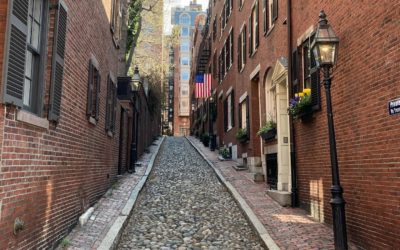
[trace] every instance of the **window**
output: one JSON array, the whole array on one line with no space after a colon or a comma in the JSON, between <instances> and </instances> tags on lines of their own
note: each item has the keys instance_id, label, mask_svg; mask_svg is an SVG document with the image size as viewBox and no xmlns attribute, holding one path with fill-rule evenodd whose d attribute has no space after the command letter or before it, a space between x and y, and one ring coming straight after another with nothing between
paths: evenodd
<instances>
[{"instance_id":1,"label":"window","mask_svg":"<svg viewBox=\"0 0 400 250\"><path fill-rule=\"evenodd\" d=\"M186 81L190 80L189 79L189 72L185 71L184 70L181 74L181 80Z\"/></svg>"},{"instance_id":2,"label":"window","mask_svg":"<svg viewBox=\"0 0 400 250\"><path fill-rule=\"evenodd\" d=\"M217 33L216 35L217 32L217 21L216 17L214 17L213 24L213 32L212 36L213 38L213 42L216 38Z\"/></svg>"},{"instance_id":3,"label":"window","mask_svg":"<svg viewBox=\"0 0 400 250\"><path fill-rule=\"evenodd\" d=\"M230 16L232 12L232 0L226 0L225 5L225 22L227 23Z\"/></svg>"},{"instance_id":4,"label":"window","mask_svg":"<svg viewBox=\"0 0 400 250\"><path fill-rule=\"evenodd\" d=\"M218 54L214 53L213 58L212 68L213 76L216 77L217 75L217 71L218 73L217 68L217 55Z\"/></svg>"},{"instance_id":5,"label":"window","mask_svg":"<svg viewBox=\"0 0 400 250\"><path fill-rule=\"evenodd\" d=\"M243 69L246 63L246 33L246 25L244 25L238 38L238 70L240 73Z\"/></svg>"},{"instance_id":6,"label":"window","mask_svg":"<svg viewBox=\"0 0 400 250\"><path fill-rule=\"evenodd\" d=\"M189 36L189 27L182 27L182 31L181 29L182 33L181 31L181 36Z\"/></svg>"},{"instance_id":7,"label":"window","mask_svg":"<svg viewBox=\"0 0 400 250\"><path fill-rule=\"evenodd\" d=\"M112 0L111 17L111 22L110 27L111 31L113 34L114 41L116 45L117 47L118 45L118 41L119 41L121 37L122 19L122 4L121 6L120 0Z\"/></svg>"},{"instance_id":8,"label":"window","mask_svg":"<svg viewBox=\"0 0 400 250\"><path fill-rule=\"evenodd\" d=\"M99 109L100 95L99 97L100 90L101 80L98 63L94 58L92 58L89 63L89 76L88 85L87 106L87 114L90 122L95 123L99 118Z\"/></svg>"},{"instance_id":9,"label":"window","mask_svg":"<svg viewBox=\"0 0 400 250\"><path fill-rule=\"evenodd\" d=\"M117 91L116 84L114 78L110 75L109 74L107 81L107 90L106 111L106 117L105 128L107 132L109 132L114 133L115 131L116 109L117 111Z\"/></svg>"},{"instance_id":10,"label":"window","mask_svg":"<svg viewBox=\"0 0 400 250\"><path fill-rule=\"evenodd\" d=\"M249 133L250 127L250 117L249 107L250 109L249 102L249 96L245 96L247 97L239 104L238 116L239 114L239 128L245 129L247 132L248 137L251 134Z\"/></svg>"},{"instance_id":11,"label":"window","mask_svg":"<svg viewBox=\"0 0 400 250\"><path fill-rule=\"evenodd\" d=\"M233 126L234 128L234 91L232 90L227 96L224 102L224 123L225 131L229 131Z\"/></svg>"},{"instance_id":12,"label":"window","mask_svg":"<svg viewBox=\"0 0 400 250\"><path fill-rule=\"evenodd\" d=\"M244 0L239 0L239 11L241 11L243 6Z\"/></svg>"},{"instance_id":13,"label":"window","mask_svg":"<svg viewBox=\"0 0 400 250\"><path fill-rule=\"evenodd\" d=\"M311 44L314 38L314 33L305 40L300 47L293 52L293 60L292 71L293 87L292 92L295 93L302 91L302 89L307 88L311 89L311 102L313 110L320 110L320 87L319 89L320 81L320 73L318 68L313 54L311 50ZM303 78L299 77L300 65L302 68L301 70ZM299 84L302 79L302 85Z\"/></svg>"},{"instance_id":14,"label":"window","mask_svg":"<svg viewBox=\"0 0 400 250\"><path fill-rule=\"evenodd\" d=\"M188 14L182 14L180 17L180 21L179 21L181 25L190 25L190 18Z\"/></svg>"},{"instance_id":15,"label":"window","mask_svg":"<svg viewBox=\"0 0 400 250\"><path fill-rule=\"evenodd\" d=\"M189 65L189 58L185 57L182 57L181 60L181 64L184 65Z\"/></svg>"},{"instance_id":16,"label":"window","mask_svg":"<svg viewBox=\"0 0 400 250\"><path fill-rule=\"evenodd\" d=\"M182 42L180 48L180 50L184 52L188 52L189 50L189 44L186 42Z\"/></svg>"},{"instance_id":17,"label":"window","mask_svg":"<svg viewBox=\"0 0 400 250\"><path fill-rule=\"evenodd\" d=\"M264 34L265 34L273 27L276 20L277 20L278 14L278 1L276 0L263 0L263 26Z\"/></svg>"},{"instance_id":18,"label":"window","mask_svg":"<svg viewBox=\"0 0 400 250\"><path fill-rule=\"evenodd\" d=\"M232 64L233 64L234 52L233 35L233 28L230 33L228 38L229 42L228 51L229 49L229 67L227 68L231 68Z\"/></svg>"},{"instance_id":19,"label":"window","mask_svg":"<svg viewBox=\"0 0 400 250\"><path fill-rule=\"evenodd\" d=\"M41 117L43 108L43 91L45 87L44 82L45 59L47 55L47 33L48 5L48 1L40 0L26 0L24 1L9 1L11 9L8 25L8 33L7 37L8 49L5 53L5 72L4 91L2 91L4 103L9 103L35 114ZM67 11L63 1L59 1L57 12L54 19L54 39L53 47L56 48L53 52L52 59L51 85L49 107L49 120L58 120L61 101L61 96L65 42ZM57 93L57 98L53 97Z\"/></svg>"},{"instance_id":20,"label":"window","mask_svg":"<svg viewBox=\"0 0 400 250\"><path fill-rule=\"evenodd\" d=\"M258 29L259 31L258 18L258 0L257 0L254 5L252 9L252 12L249 21L249 54L252 55L255 53L259 44L259 34Z\"/></svg>"}]
</instances>

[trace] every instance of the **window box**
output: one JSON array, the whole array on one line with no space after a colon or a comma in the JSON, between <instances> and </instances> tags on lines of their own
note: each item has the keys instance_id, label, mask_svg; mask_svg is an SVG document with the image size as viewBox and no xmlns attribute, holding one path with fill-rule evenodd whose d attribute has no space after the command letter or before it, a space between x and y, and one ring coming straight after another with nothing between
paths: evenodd
<instances>
[{"instance_id":1,"label":"window box","mask_svg":"<svg viewBox=\"0 0 400 250\"><path fill-rule=\"evenodd\" d=\"M246 129L242 129L240 128L236 134L236 139L237 139L239 143L244 144L248 141L249 137L248 133L247 133Z\"/></svg>"},{"instance_id":2,"label":"window box","mask_svg":"<svg viewBox=\"0 0 400 250\"><path fill-rule=\"evenodd\" d=\"M277 133L277 129L275 128L271 128L271 129L265 132L260 133L260 135L265 141L269 141L275 139Z\"/></svg>"}]
</instances>

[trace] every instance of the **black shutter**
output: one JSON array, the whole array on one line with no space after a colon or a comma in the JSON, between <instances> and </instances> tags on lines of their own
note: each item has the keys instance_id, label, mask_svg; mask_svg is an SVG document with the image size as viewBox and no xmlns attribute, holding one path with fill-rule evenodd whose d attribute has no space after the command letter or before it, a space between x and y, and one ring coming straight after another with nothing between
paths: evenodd
<instances>
[{"instance_id":1,"label":"black shutter","mask_svg":"<svg viewBox=\"0 0 400 250\"><path fill-rule=\"evenodd\" d=\"M268 0L263 0L263 29L264 33L266 33L268 29L268 24L267 26L268 22L267 20L268 16L267 1Z\"/></svg>"},{"instance_id":2,"label":"black shutter","mask_svg":"<svg viewBox=\"0 0 400 250\"><path fill-rule=\"evenodd\" d=\"M252 14L249 19L249 56L251 56L253 51L253 47L252 44L253 46L252 39L253 41L252 32Z\"/></svg>"},{"instance_id":3,"label":"black shutter","mask_svg":"<svg viewBox=\"0 0 400 250\"><path fill-rule=\"evenodd\" d=\"M299 63L298 52L297 47L292 53L292 91L293 97L295 93L299 92Z\"/></svg>"},{"instance_id":4,"label":"black shutter","mask_svg":"<svg viewBox=\"0 0 400 250\"><path fill-rule=\"evenodd\" d=\"M108 76L107 81L107 90L106 107L106 114L105 127L106 131L109 131L111 128L111 115L112 101L112 82L110 76Z\"/></svg>"},{"instance_id":5,"label":"black shutter","mask_svg":"<svg viewBox=\"0 0 400 250\"><path fill-rule=\"evenodd\" d=\"M53 49L52 70L50 96L49 114L48 116L49 120L58 121L60 114L61 107L62 87L65 53L65 49L67 26L67 8L64 2L60 1L58 5L58 9L55 20L54 43Z\"/></svg>"},{"instance_id":6,"label":"black shutter","mask_svg":"<svg viewBox=\"0 0 400 250\"><path fill-rule=\"evenodd\" d=\"M250 100L249 95L247 95L246 100L246 128L248 137L250 140Z\"/></svg>"},{"instance_id":7,"label":"black shutter","mask_svg":"<svg viewBox=\"0 0 400 250\"><path fill-rule=\"evenodd\" d=\"M253 49L258 48L259 42L259 7L258 0L256 1L255 10L256 14L255 21L256 19L255 28L255 48Z\"/></svg>"},{"instance_id":8,"label":"black shutter","mask_svg":"<svg viewBox=\"0 0 400 250\"><path fill-rule=\"evenodd\" d=\"M237 49L237 64L238 72L242 71L241 70L241 65L242 67L241 60L241 49L242 45L241 41L241 37L243 33L242 33L238 36Z\"/></svg>"},{"instance_id":9,"label":"black shutter","mask_svg":"<svg viewBox=\"0 0 400 250\"><path fill-rule=\"evenodd\" d=\"M230 49L231 50L230 53L231 58L230 59L230 64L232 67L234 60L234 31L232 28L230 39L231 46Z\"/></svg>"},{"instance_id":10,"label":"black shutter","mask_svg":"<svg viewBox=\"0 0 400 250\"><path fill-rule=\"evenodd\" d=\"M231 95L231 111L232 127L236 126L235 125L235 100L234 91L233 89L230 95Z\"/></svg>"},{"instance_id":11,"label":"black shutter","mask_svg":"<svg viewBox=\"0 0 400 250\"><path fill-rule=\"evenodd\" d=\"M228 116L228 112L227 114L228 110L227 99L229 96L224 100L224 130L226 133L228 125L228 119L227 121Z\"/></svg>"},{"instance_id":12,"label":"black shutter","mask_svg":"<svg viewBox=\"0 0 400 250\"><path fill-rule=\"evenodd\" d=\"M240 128L242 128L242 118L243 120L241 112L243 103L239 103L238 114L238 123L239 121L238 126Z\"/></svg>"},{"instance_id":13,"label":"black shutter","mask_svg":"<svg viewBox=\"0 0 400 250\"><path fill-rule=\"evenodd\" d=\"M116 89L117 89L115 85L113 83L111 88L112 90L112 104L111 111L112 109L111 124L111 131L114 132L115 132L116 115L117 111L117 106Z\"/></svg>"},{"instance_id":14,"label":"black shutter","mask_svg":"<svg viewBox=\"0 0 400 250\"><path fill-rule=\"evenodd\" d=\"M94 76L93 78L94 70L94 66L91 60L89 62L89 69L88 84L87 101L87 115L90 116L92 115L92 101L93 103L92 96L92 92L95 91L94 88L94 80L93 82Z\"/></svg>"},{"instance_id":15,"label":"black shutter","mask_svg":"<svg viewBox=\"0 0 400 250\"><path fill-rule=\"evenodd\" d=\"M273 22L277 20L278 16L278 0L271 0L269 1L273 1L272 14L272 20Z\"/></svg>"},{"instance_id":16,"label":"black shutter","mask_svg":"<svg viewBox=\"0 0 400 250\"><path fill-rule=\"evenodd\" d=\"M101 72L97 71L96 88L96 109L95 118L97 122L99 119L99 115L100 99L100 94L101 82L101 78L100 73Z\"/></svg>"},{"instance_id":17,"label":"black shutter","mask_svg":"<svg viewBox=\"0 0 400 250\"><path fill-rule=\"evenodd\" d=\"M9 28L10 32L7 55L6 56L6 76L3 100L6 103L12 103L19 107L23 107L23 92L25 76L25 62L27 45L26 45L28 29L27 25L28 23L28 15L29 1L25 0L13 0L15 1L10 1L12 10L10 18L10 24Z\"/></svg>"},{"instance_id":18,"label":"black shutter","mask_svg":"<svg viewBox=\"0 0 400 250\"><path fill-rule=\"evenodd\" d=\"M243 38L244 46L243 56L244 60L244 64L246 64L247 52L246 54L247 47L246 40L247 42L246 36L247 32L246 34L247 30L246 26L245 24L243 33L244 39Z\"/></svg>"},{"instance_id":19,"label":"black shutter","mask_svg":"<svg viewBox=\"0 0 400 250\"><path fill-rule=\"evenodd\" d=\"M315 110L319 110L320 108L320 72L316 64L316 62L313 54L311 50L311 68L310 72L311 78L311 99L312 109Z\"/></svg>"}]
</instances>

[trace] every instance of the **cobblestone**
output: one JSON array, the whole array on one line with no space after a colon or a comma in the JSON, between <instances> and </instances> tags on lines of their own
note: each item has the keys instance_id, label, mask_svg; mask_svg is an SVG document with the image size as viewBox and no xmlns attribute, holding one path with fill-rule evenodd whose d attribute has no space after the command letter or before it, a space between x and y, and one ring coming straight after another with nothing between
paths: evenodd
<instances>
[{"instance_id":1,"label":"cobblestone","mask_svg":"<svg viewBox=\"0 0 400 250\"><path fill-rule=\"evenodd\" d=\"M146 185L139 197L130 219L122 235L118 249L180 249L263 249L258 238L233 199L226 189L218 180L214 172L194 149L190 145L185 138L175 138L169 137L164 143L154 166L153 172L150 176Z\"/></svg>"}]
</instances>

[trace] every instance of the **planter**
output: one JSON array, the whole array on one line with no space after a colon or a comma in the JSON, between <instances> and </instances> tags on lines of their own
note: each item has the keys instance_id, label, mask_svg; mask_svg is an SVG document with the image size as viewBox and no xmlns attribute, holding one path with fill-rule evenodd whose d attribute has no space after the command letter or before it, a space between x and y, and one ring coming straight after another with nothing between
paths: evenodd
<instances>
[{"instance_id":1,"label":"planter","mask_svg":"<svg viewBox=\"0 0 400 250\"><path fill-rule=\"evenodd\" d=\"M244 144L248 141L248 137L246 136L247 137L237 138L237 139L239 143Z\"/></svg>"},{"instance_id":2,"label":"planter","mask_svg":"<svg viewBox=\"0 0 400 250\"><path fill-rule=\"evenodd\" d=\"M306 109L298 114L296 115L296 119L300 119L303 122L308 122L312 121L313 117L313 111L310 106L310 108Z\"/></svg>"},{"instance_id":3,"label":"planter","mask_svg":"<svg viewBox=\"0 0 400 250\"><path fill-rule=\"evenodd\" d=\"M260 135L262 138L263 139L267 141L274 139L275 139L276 133L277 135L277 129L275 128L273 128L264 133L261 133Z\"/></svg>"}]
</instances>

